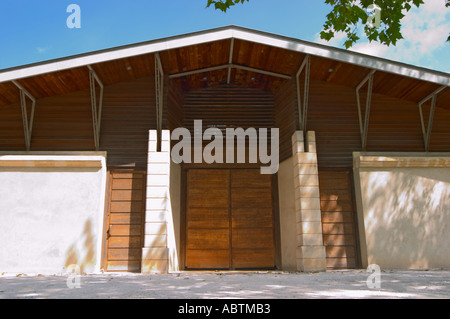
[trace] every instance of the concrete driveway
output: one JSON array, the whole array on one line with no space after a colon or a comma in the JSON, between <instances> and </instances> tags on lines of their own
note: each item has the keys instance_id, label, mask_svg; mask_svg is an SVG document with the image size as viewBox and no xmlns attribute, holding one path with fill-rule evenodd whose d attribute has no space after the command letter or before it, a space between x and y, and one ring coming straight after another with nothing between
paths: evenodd
<instances>
[{"instance_id":1,"label":"concrete driveway","mask_svg":"<svg viewBox=\"0 0 450 319\"><path fill-rule=\"evenodd\" d=\"M389 270L382 271L376 281L364 270L351 270L347 271L330 271L322 273L253 272L187 272L165 275L124 274L114 273L78 276L61 275L61 276L21 275L0 274L0 299L42 298L47 299L107 299L111 298L132 299L221 299L225 298L242 299L284 299L359 298L407 299L420 298L450 298L450 270L407 271ZM377 282L379 287L374 287Z\"/></svg>"}]
</instances>

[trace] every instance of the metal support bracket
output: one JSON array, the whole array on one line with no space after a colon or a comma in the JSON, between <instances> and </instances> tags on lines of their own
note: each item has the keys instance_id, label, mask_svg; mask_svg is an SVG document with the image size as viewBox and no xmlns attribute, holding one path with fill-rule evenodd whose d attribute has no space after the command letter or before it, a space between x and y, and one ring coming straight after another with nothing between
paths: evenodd
<instances>
[{"instance_id":1,"label":"metal support bracket","mask_svg":"<svg viewBox=\"0 0 450 319\"><path fill-rule=\"evenodd\" d=\"M20 97L23 123L25 140L26 150L30 151L31 146L32 128L33 130L34 116L36 103L36 99L17 81L13 80L12 82L19 88L20 92ZM28 119L27 97L32 101L30 116Z\"/></svg>"},{"instance_id":2,"label":"metal support bracket","mask_svg":"<svg viewBox=\"0 0 450 319\"><path fill-rule=\"evenodd\" d=\"M299 122L299 130L306 132L307 118L308 104L309 92L310 70L310 55L306 55L296 75L297 99L298 110ZM305 79L303 97L303 102L302 99L300 83L300 76L304 70L305 72Z\"/></svg>"},{"instance_id":3,"label":"metal support bracket","mask_svg":"<svg viewBox=\"0 0 450 319\"><path fill-rule=\"evenodd\" d=\"M167 77L172 78L176 78L197 74L207 72L224 69L234 69L232 68L244 70L276 77L290 80L292 77L288 75L269 71L254 68L241 65L233 64L222 64L224 65L220 65L212 67L197 69L195 70L178 73L172 74Z\"/></svg>"},{"instance_id":4,"label":"metal support bracket","mask_svg":"<svg viewBox=\"0 0 450 319\"><path fill-rule=\"evenodd\" d=\"M361 138L362 146L362 150L366 150L368 130L369 121L372 95L373 84L373 80L376 70L372 70L361 82L356 88L356 95L359 121ZM359 90L368 82L368 88L367 92L365 112L364 117L364 121L362 120L361 105Z\"/></svg>"},{"instance_id":5,"label":"metal support bracket","mask_svg":"<svg viewBox=\"0 0 450 319\"><path fill-rule=\"evenodd\" d=\"M90 87L91 101L93 124L94 138L95 150L98 150L100 145L100 136L101 122L103 101L104 87L100 79L92 67L88 64L89 73ZM97 94L96 83L100 88L99 97L97 103Z\"/></svg>"},{"instance_id":6,"label":"metal support bracket","mask_svg":"<svg viewBox=\"0 0 450 319\"><path fill-rule=\"evenodd\" d=\"M442 86L429 95L418 103L419 112L420 116L422 131L424 141L425 151L427 152L429 151L429 147L434 116L436 104L436 101L438 93L439 93L446 88L446 86ZM423 110L422 105L430 99L431 99L431 104L427 127L425 127L425 123L423 114Z\"/></svg>"},{"instance_id":7,"label":"metal support bracket","mask_svg":"<svg viewBox=\"0 0 450 319\"><path fill-rule=\"evenodd\" d=\"M157 138L157 150L160 150L161 144L161 136L162 128L163 112L164 90L164 74L162 65L160 57L158 53L155 53L155 75L156 97L156 104Z\"/></svg>"},{"instance_id":8,"label":"metal support bracket","mask_svg":"<svg viewBox=\"0 0 450 319\"><path fill-rule=\"evenodd\" d=\"M227 79L227 84L230 84L231 80L231 76L232 66L231 68L233 56L234 50L234 38L231 39L231 40L229 56L229 60L228 65L229 63Z\"/></svg>"}]
</instances>

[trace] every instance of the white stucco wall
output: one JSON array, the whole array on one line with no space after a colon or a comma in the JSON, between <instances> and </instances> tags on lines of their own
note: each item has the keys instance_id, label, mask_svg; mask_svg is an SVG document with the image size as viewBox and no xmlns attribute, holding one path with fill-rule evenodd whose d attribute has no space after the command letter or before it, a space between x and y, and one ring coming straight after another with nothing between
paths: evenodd
<instances>
[{"instance_id":1,"label":"white stucco wall","mask_svg":"<svg viewBox=\"0 0 450 319\"><path fill-rule=\"evenodd\" d=\"M354 153L355 173L355 190L357 202L359 229L363 266L370 264L377 264L383 268L420 269L450 267L450 208L450 159L449 154L366 154Z\"/></svg>"},{"instance_id":2,"label":"white stucco wall","mask_svg":"<svg viewBox=\"0 0 450 319\"><path fill-rule=\"evenodd\" d=\"M106 178L106 153L86 154L80 155L73 154L59 155L0 155L0 272L13 273L53 274L66 273L68 265L77 264L84 273L100 272ZM13 161L25 162L26 167L13 167ZM82 161L84 166L79 168L75 161ZM91 165L94 161L100 164L98 168ZM48 165L40 165L46 161Z\"/></svg>"}]
</instances>

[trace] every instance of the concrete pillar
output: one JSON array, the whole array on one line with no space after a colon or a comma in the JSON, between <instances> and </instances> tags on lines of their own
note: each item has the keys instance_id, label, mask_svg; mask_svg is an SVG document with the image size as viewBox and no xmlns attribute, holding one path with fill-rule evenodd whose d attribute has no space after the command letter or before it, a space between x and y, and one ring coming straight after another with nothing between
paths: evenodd
<instances>
[{"instance_id":1,"label":"concrete pillar","mask_svg":"<svg viewBox=\"0 0 450 319\"><path fill-rule=\"evenodd\" d=\"M167 273L169 269L168 225L168 222L171 218L170 189L170 168L171 164L170 151L170 132L167 130L162 131L161 151L157 152L157 131L152 129L149 133L149 144L147 174L146 205L144 231L144 246L142 250L142 256L141 273Z\"/></svg>"},{"instance_id":2,"label":"concrete pillar","mask_svg":"<svg viewBox=\"0 0 450 319\"><path fill-rule=\"evenodd\" d=\"M293 149L293 158L295 189L295 204L297 228L297 249L296 254L298 271L326 271L326 257L325 248L323 244L320 199L317 159L315 137L315 133L312 131L307 132L305 141L303 131L296 131L292 137Z\"/></svg>"}]
</instances>

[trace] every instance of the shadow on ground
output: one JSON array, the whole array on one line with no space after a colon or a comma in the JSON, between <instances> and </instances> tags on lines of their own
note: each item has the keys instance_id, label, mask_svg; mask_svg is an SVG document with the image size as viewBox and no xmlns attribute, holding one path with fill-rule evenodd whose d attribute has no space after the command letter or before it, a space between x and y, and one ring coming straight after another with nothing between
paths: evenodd
<instances>
[{"instance_id":1,"label":"shadow on ground","mask_svg":"<svg viewBox=\"0 0 450 319\"><path fill-rule=\"evenodd\" d=\"M80 288L68 288L67 282L74 279L67 276L0 276L0 299L33 298L56 299L72 298L79 299L105 299L114 298L137 299L147 298L162 299L220 299L224 298L243 299L266 299L357 298L450 298L450 270L418 271L385 271L381 273L381 285L379 289L369 289L366 282L370 273L361 270L319 273L248 272L244 273L223 272L211 273L189 272L166 275L116 274L89 275L80 277Z\"/></svg>"}]
</instances>

